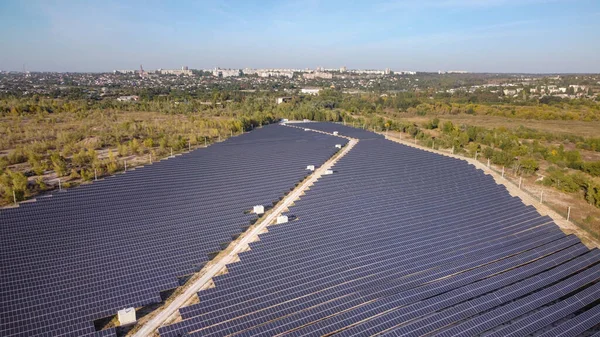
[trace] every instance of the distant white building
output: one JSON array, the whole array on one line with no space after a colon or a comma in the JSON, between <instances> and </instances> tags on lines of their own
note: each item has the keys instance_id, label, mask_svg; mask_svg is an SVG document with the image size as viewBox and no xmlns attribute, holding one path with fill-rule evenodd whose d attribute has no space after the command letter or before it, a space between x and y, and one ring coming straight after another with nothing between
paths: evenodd
<instances>
[{"instance_id":1,"label":"distant white building","mask_svg":"<svg viewBox=\"0 0 600 337\"><path fill-rule=\"evenodd\" d=\"M240 69L225 69L215 68L213 71L213 76L217 77L221 77L225 78L230 77L235 77L240 76Z\"/></svg>"},{"instance_id":2,"label":"distant white building","mask_svg":"<svg viewBox=\"0 0 600 337\"><path fill-rule=\"evenodd\" d=\"M569 87L574 89L575 92L582 91L586 91L587 89L587 87L582 85L569 85Z\"/></svg>"},{"instance_id":3,"label":"distant white building","mask_svg":"<svg viewBox=\"0 0 600 337\"><path fill-rule=\"evenodd\" d=\"M315 79L319 78L326 79L331 79L333 78L333 74L332 73L322 72L318 71L318 72L304 74L303 77L306 79Z\"/></svg>"},{"instance_id":4,"label":"distant white building","mask_svg":"<svg viewBox=\"0 0 600 337\"><path fill-rule=\"evenodd\" d=\"M257 73L259 77L267 78L268 77L283 77L292 78L294 73L290 71L265 71L259 70L255 73Z\"/></svg>"},{"instance_id":5,"label":"distant white building","mask_svg":"<svg viewBox=\"0 0 600 337\"><path fill-rule=\"evenodd\" d=\"M277 100L277 104L280 104L288 102L292 100L292 97L278 97Z\"/></svg>"},{"instance_id":6,"label":"distant white building","mask_svg":"<svg viewBox=\"0 0 600 337\"><path fill-rule=\"evenodd\" d=\"M512 89L504 89L503 91L504 95L508 96L512 96L516 95L524 90L522 89L524 88L516 88Z\"/></svg>"},{"instance_id":7,"label":"distant white building","mask_svg":"<svg viewBox=\"0 0 600 337\"><path fill-rule=\"evenodd\" d=\"M192 71L186 66L182 66L181 69L159 69L158 68L157 73L163 75L176 75L178 76L183 75L190 76L192 75Z\"/></svg>"},{"instance_id":8,"label":"distant white building","mask_svg":"<svg viewBox=\"0 0 600 337\"><path fill-rule=\"evenodd\" d=\"M321 89L317 88L302 88L301 91L302 94L317 95L318 95Z\"/></svg>"},{"instance_id":9,"label":"distant white building","mask_svg":"<svg viewBox=\"0 0 600 337\"><path fill-rule=\"evenodd\" d=\"M137 70L113 70L114 74L133 74L137 73Z\"/></svg>"}]
</instances>

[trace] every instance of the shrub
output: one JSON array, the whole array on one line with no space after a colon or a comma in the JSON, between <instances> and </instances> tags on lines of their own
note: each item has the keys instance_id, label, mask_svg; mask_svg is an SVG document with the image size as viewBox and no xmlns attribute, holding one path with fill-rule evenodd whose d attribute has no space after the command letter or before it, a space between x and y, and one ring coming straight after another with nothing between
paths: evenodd
<instances>
[{"instance_id":1,"label":"shrub","mask_svg":"<svg viewBox=\"0 0 600 337\"><path fill-rule=\"evenodd\" d=\"M72 163L76 165L76 166L80 168L88 166L92 164L96 159L96 152L93 150L88 150L82 149L77 153L73 155L72 159Z\"/></svg>"},{"instance_id":2,"label":"shrub","mask_svg":"<svg viewBox=\"0 0 600 337\"><path fill-rule=\"evenodd\" d=\"M600 176L600 161L597 161L593 162L587 162L583 163L582 168L583 171L593 176Z\"/></svg>"},{"instance_id":3,"label":"shrub","mask_svg":"<svg viewBox=\"0 0 600 337\"><path fill-rule=\"evenodd\" d=\"M532 174L536 172L539 168L539 162L532 158L528 157L527 158L523 158L519 160L520 167L523 172L528 174Z\"/></svg>"},{"instance_id":4,"label":"shrub","mask_svg":"<svg viewBox=\"0 0 600 337\"><path fill-rule=\"evenodd\" d=\"M487 159L491 159L494 156L495 152L491 147L487 147L483 149L482 153L483 157Z\"/></svg>"},{"instance_id":5,"label":"shrub","mask_svg":"<svg viewBox=\"0 0 600 337\"><path fill-rule=\"evenodd\" d=\"M585 190L585 197L587 202L596 207L600 207L600 186L593 183L588 183Z\"/></svg>"},{"instance_id":6,"label":"shrub","mask_svg":"<svg viewBox=\"0 0 600 337\"><path fill-rule=\"evenodd\" d=\"M17 164L26 162L27 160L27 156L24 151L22 147L17 147L17 148L10 152L7 157L9 165Z\"/></svg>"},{"instance_id":7,"label":"shrub","mask_svg":"<svg viewBox=\"0 0 600 337\"><path fill-rule=\"evenodd\" d=\"M154 140L151 138L147 138L143 141L143 145L148 148L150 148L154 147Z\"/></svg>"},{"instance_id":8,"label":"shrub","mask_svg":"<svg viewBox=\"0 0 600 337\"><path fill-rule=\"evenodd\" d=\"M61 176L65 176L67 173L67 165L65 159L57 152L55 152L51 154L51 160L53 167L53 169L59 177Z\"/></svg>"},{"instance_id":9,"label":"shrub","mask_svg":"<svg viewBox=\"0 0 600 337\"><path fill-rule=\"evenodd\" d=\"M27 177L22 173L8 170L0 176L0 188L3 193L5 201L9 202L13 202L15 197L17 201L25 200L25 193L27 189Z\"/></svg>"},{"instance_id":10,"label":"shrub","mask_svg":"<svg viewBox=\"0 0 600 337\"><path fill-rule=\"evenodd\" d=\"M493 156L491 160L493 164L506 166L510 166L513 162L515 158L508 153L504 151L495 151Z\"/></svg>"}]
</instances>

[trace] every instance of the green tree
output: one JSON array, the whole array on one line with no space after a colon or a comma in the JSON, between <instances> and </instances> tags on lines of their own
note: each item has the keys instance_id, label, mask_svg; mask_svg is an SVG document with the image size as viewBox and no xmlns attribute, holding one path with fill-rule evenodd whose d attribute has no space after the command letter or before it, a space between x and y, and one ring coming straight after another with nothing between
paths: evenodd
<instances>
[{"instance_id":1,"label":"green tree","mask_svg":"<svg viewBox=\"0 0 600 337\"><path fill-rule=\"evenodd\" d=\"M42 160L42 155L32 150L28 151L28 160L27 160L35 174L38 175L42 175L45 170L46 170L46 166L44 162Z\"/></svg>"},{"instance_id":2,"label":"green tree","mask_svg":"<svg viewBox=\"0 0 600 337\"><path fill-rule=\"evenodd\" d=\"M530 174L536 173L535 172L539 169L539 165L538 161L532 158L523 158L519 160L520 169L525 173Z\"/></svg>"},{"instance_id":3,"label":"green tree","mask_svg":"<svg viewBox=\"0 0 600 337\"><path fill-rule=\"evenodd\" d=\"M600 176L600 161L596 161L592 162L587 162L583 163L583 168L582 168L584 172L588 173L593 176Z\"/></svg>"},{"instance_id":4,"label":"green tree","mask_svg":"<svg viewBox=\"0 0 600 337\"><path fill-rule=\"evenodd\" d=\"M0 176L0 186L4 195L4 199L8 202L13 202L14 197L18 201L25 200L25 195L27 188L27 177L23 173L19 172L15 172L8 170Z\"/></svg>"},{"instance_id":5,"label":"green tree","mask_svg":"<svg viewBox=\"0 0 600 337\"><path fill-rule=\"evenodd\" d=\"M586 188L585 195L586 201L596 207L600 207L600 186L597 185L592 183L589 183Z\"/></svg>"},{"instance_id":6,"label":"green tree","mask_svg":"<svg viewBox=\"0 0 600 337\"><path fill-rule=\"evenodd\" d=\"M61 176L65 176L67 173L67 165L65 159L57 152L55 152L51 154L51 160L53 167L54 170L59 177Z\"/></svg>"}]
</instances>

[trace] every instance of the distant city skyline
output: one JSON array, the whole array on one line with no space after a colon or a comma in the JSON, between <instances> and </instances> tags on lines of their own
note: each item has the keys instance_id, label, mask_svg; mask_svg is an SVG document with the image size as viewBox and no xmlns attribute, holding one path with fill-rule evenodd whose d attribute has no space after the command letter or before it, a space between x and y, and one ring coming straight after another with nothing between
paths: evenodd
<instances>
[{"instance_id":1,"label":"distant city skyline","mask_svg":"<svg viewBox=\"0 0 600 337\"><path fill-rule=\"evenodd\" d=\"M440 70L462 70L471 72L510 73L600 73L600 0L378 0L353 3L338 0L226 1L126 1L18 1L6 0L0 2L0 71L22 71L24 63L29 71L109 72L115 69L138 69L141 63L145 69L179 69L185 65L191 69L232 68L311 68L386 69L436 72Z\"/></svg>"}]
</instances>

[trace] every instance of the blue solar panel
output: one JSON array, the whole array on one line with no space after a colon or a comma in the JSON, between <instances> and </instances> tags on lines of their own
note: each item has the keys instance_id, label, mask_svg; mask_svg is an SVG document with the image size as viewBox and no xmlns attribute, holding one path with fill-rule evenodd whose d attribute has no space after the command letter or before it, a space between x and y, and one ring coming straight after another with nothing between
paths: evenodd
<instances>
[{"instance_id":1,"label":"blue solar panel","mask_svg":"<svg viewBox=\"0 0 600 337\"><path fill-rule=\"evenodd\" d=\"M209 258L209 253L220 250L222 245L243 231L257 215L243 213L259 203L269 207L308 175L307 164L319 166L338 151L334 144L346 144L345 139L277 125L271 125L186 154L165 160L87 185L60 192L32 203L22 204L19 208L0 210L1 265L0 302L0 336L68 335L81 336L93 335L104 336L115 335L112 329L96 333L93 320L113 315L121 308L137 307L161 301L160 292L178 287L178 278L196 272Z\"/></svg>"},{"instance_id":2,"label":"blue solar panel","mask_svg":"<svg viewBox=\"0 0 600 337\"><path fill-rule=\"evenodd\" d=\"M567 294L584 296L590 304L600 297L596 287L585 288L596 281L599 270L600 254L598 250L589 251L575 236L563 234L550 218L539 215L533 207L524 205L490 177L466 162L415 149L385 140L380 135L338 124L324 123L301 123L289 125L329 132L338 131L340 135L358 138L360 142L334 166L334 174L321 177L288 211L299 219L286 224L271 226L260 240L251 244L251 250L240 254L240 262L228 266L228 273L214 278L216 287L199 293L200 303L180 309L183 321L160 328L160 336L219 336L321 335L332 334L352 336L385 333L400 335L434 333L450 335L502 331L528 317L539 323L543 317L535 314Z\"/></svg>"}]
</instances>

